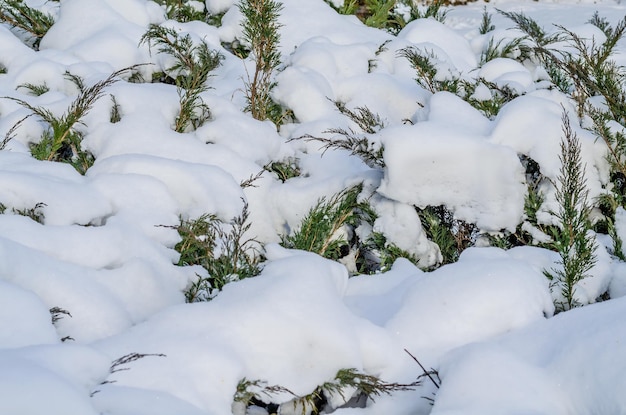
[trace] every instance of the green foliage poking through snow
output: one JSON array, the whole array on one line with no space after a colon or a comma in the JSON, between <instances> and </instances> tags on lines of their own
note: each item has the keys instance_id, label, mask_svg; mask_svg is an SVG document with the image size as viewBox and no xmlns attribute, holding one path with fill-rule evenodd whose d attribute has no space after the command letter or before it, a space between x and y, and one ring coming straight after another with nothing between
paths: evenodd
<instances>
[{"instance_id":1,"label":"green foliage poking through snow","mask_svg":"<svg viewBox=\"0 0 626 415\"><path fill-rule=\"evenodd\" d=\"M254 60L254 70L252 75L248 74L245 84L245 93L248 104L247 109L255 119L260 120L271 119L275 124L279 125L283 116L282 109L273 100L270 93L275 84L273 76L281 62L281 56L279 51L280 37L279 29L281 25L278 20L282 7L282 3L272 0L243 0L237 4L243 16L242 26L243 30L243 41L251 50L250 54Z\"/></svg>"},{"instance_id":2,"label":"green foliage poking through snow","mask_svg":"<svg viewBox=\"0 0 626 415\"><path fill-rule=\"evenodd\" d=\"M30 208L23 208L21 209L13 207L10 211L13 214L22 216L27 217L40 224L44 224L45 216L43 208L47 206L44 202L38 202L34 207ZM7 208L4 204L0 203L0 214L6 214Z\"/></svg>"},{"instance_id":3,"label":"green foliage poking through snow","mask_svg":"<svg viewBox=\"0 0 626 415\"><path fill-rule=\"evenodd\" d=\"M121 115L121 111L120 106L116 99L114 95L111 94L110 97L111 97L112 105L110 112L110 122L112 123L116 123L120 121L121 121L122 116Z\"/></svg>"},{"instance_id":4,"label":"green foliage poking through snow","mask_svg":"<svg viewBox=\"0 0 626 415\"><path fill-rule=\"evenodd\" d=\"M361 248L359 253L360 255L357 261L359 272L366 274L381 273L390 270L395 261L399 258L405 258L415 264L418 264L418 259L413 255L394 244L389 242L385 236L379 232L373 232L365 242Z\"/></svg>"},{"instance_id":5,"label":"green foliage poking through snow","mask_svg":"<svg viewBox=\"0 0 626 415\"><path fill-rule=\"evenodd\" d=\"M57 116L49 109L39 106L34 106L24 100L11 97L3 97L13 100L43 120L47 125L39 141L31 146L31 152L34 157L40 160L57 161L69 163L83 175L94 162L93 156L88 152L82 149L81 145L83 134L75 128L83 123L82 120L103 95L106 88L119 80L119 76L132 68L125 68L113 73L107 78L96 83L89 88L84 85L82 78L68 73L67 78L73 81L79 90L79 94L62 116ZM15 129L11 129L7 135L9 140ZM13 126L17 127L24 121L21 120Z\"/></svg>"},{"instance_id":6,"label":"green foliage poking through snow","mask_svg":"<svg viewBox=\"0 0 626 415\"><path fill-rule=\"evenodd\" d=\"M586 180L584 176L584 166L581 159L581 148L579 139L571 127L568 116L564 112L563 119L563 126L564 138L561 143L561 167L556 188L556 199L559 204L559 210L555 214L559 224L558 228L553 228L554 247L560 255L560 263L564 269L545 270L545 275L552 280L561 291L563 298L563 303L556 303L557 310L565 311L581 305L575 297L576 284L586 277L596 261L596 245L595 236L589 233L591 226L589 216L591 208L588 202L588 192L586 188Z\"/></svg>"},{"instance_id":7,"label":"green foliage poking through snow","mask_svg":"<svg viewBox=\"0 0 626 415\"><path fill-rule=\"evenodd\" d=\"M270 406L265 402L269 401L278 394L287 394L295 397L296 395L286 388L278 385L268 385L267 382L260 380L251 380L243 377L238 383L233 399L233 414L243 413L243 414L247 413L247 408L253 405L256 406Z\"/></svg>"},{"instance_id":8,"label":"green foliage poking through snow","mask_svg":"<svg viewBox=\"0 0 626 415\"><path fill-rule=\"evenodd\" d=\"M330 404L329 401L333 397L340 397L342 401L347 402L353 397L358 398L375 400L376 397L383 395L390 395L395 391L404 391L411 390L422 382L415 382L411 384L387 383L375 376L361 373L353 368L348 369L340 369L333 380L326 382L315 389L311 394L295 399L293 405L304 409L308 408L312 408L315 414Z\"/></svg>"},{"instance_id":9,"label":"green foliage poking through snow","mask_svg":"<svg viewBox=\"0 0 626 415\"><path fill-rule=\"evenodd\" d=\"M434 52L418 47L412 46L404 48L399 51L399 56L407 59L409 63L416 71L416 82L423 88L434 94L443 91L454 93L480 111L487 117L492 118L496 116L501 108L520 95L506 85L499 85L481 78L472 81L448 74L443 78L439 72L437 66L438 57ZM494 45L491 39L481 58L483 64L493 59L513 54L519 47L521 41L515 40L506 43L498 42ZM478 88L486 88L489 93L490 98L476 98L474 94Z\"/></svg>"},{"instance_id":10,"label":"green foliage poking through snow","mask_svg":"<svg viewBox=\"0 0 626 415\"><path fill-rule=\"evenodd\" d=\"M539 49L560 40L560 36L558 33L549 35L537 22L520 12L506 12L498 9L499 13L515 22L518 29L525 33L528 38L532 39L532 40Z\"/></svg>"},{"instance_id":11,"label":"green foliage poking through snow","mask_svg":"<svg viewBox=\"0 0 626 415\"><path fill-rule=\"evenodd\" d=\"M455 218L452 212L443 206L431 206L418 210L422 224L430 240L438 245L443 259L441 265L455 262L463 251L474 244L476 237L476 227L472 224Z\"/></svg>"},{"instance_id":12,"label":"green foliage poking through snow","mask_svg":"<svg viewBox=\"0 0 626 415\"><path fill-rule=\"evenodd\" d=\"M45 82L42 84L38 84L26 83L18 85L18 88L24 88L30 91L31 94L35 96L40 96L48 92L49 88Z\"/></svg>"},{"instance_id":13,"label":"green foliage poking through snow","mask_svg":"<svg viewBox=\"0 0 626 415\"><path fill-rule=\"evenodd\" d=\"M223 57L219 52L210 49L204 41L195 46L189 34L182 36L174 29L156 25L151 25L149 29L141 38L141 43L146 43L150 46L156 46L159 53L167 54L173 57L175 61L173 65L165 69L167 75L177 87L180 105L178 115L175 120L173 128L177 132L181 133L196 129L205 123L211 116L210 110L200 95L208 89L206 82L211 71L219 66Z\"/></svg>"},{"instance_id":14,"label":"green foliage poking through snow","mask_svg":"<svg viewBox=\"0 0 626 415\"><path fill-rule=\"evenodd\" d=\"M15 28L27 34L33 39L30 42L36 51L42 38L54 23L54 18L50 14L44 13L34 8L30 7L22 0L0 0L0 22L6 23Z\"/></svg>"},{"instance_id":15,"label":"green foliage poking through snow","mask_svg":"<svg viewBox=\"0 0 626 415\"><path fill-rule=\"evenodd\" d=\"M524 38L517 38L510 40L501 39L495 42L493 37L491 37L481 55L480 63L482 65L494 59L503 57L510 58L515 58L521 53L525 53L525 48L523 44Z\"/></svg>"},{"instance_id":16,"label":"green foliage poking through snow","mask_svg":"<svg viewBox=\"0 0 626 415\"><path fill-rule=\"evenodd\" d=\"M545 66L555 86L561 91L571 96L576 104L581 123L605 143L608 149L607 158L611 167L611 192L603 196L599 202L606 216L606 227L614 242L614 253L621 256L621 240L614 228L614 215L618 206L626 207L626 189L623 185L623 177L626 177L626 95L624 88L626 84L626 72L613 59L616 46L626 33L626 18L621 19L616 26L612 26L596 12L588 22L599 28L607 38L601 44L592 39L586 39L562 26L558 26L558 32L548 35L535 21L520 13L510 13L500 12L515 22L520 30L525 33L534 57ZM569 49L557 48L558 44L566 44Z\"/></svg>"},{"instance_id":17,"label":"green foliage poking through snow","mask_svg":"<svg viewBox=\"0 0 626 415\"><path fill-rule=\"evenodd\" d=\"M246 409L252 405L270 410L272 414L281 407L292 413L313 414L324 413L337 409L332 402L341 402L346 403L352 399L365 401L369 399L373 401L381 395L390 395L394 392L412 390L421 384L419 380L410 384L388 383L373 375L365 374L353 368L339 369L334 379L324 383L308 395L298 396L285 387L274 385L268 386L266 382L259 380L250 380L243 377L238 384L234 398L233 413L246 413ZM293 395L293 400L277 405L271 401L277 397L277 395Z\"/></svg>"},{"instance_id":18,"label":"green foliage poking through snow","mask_svg":"<svg viewBox=\"0 0 626 415\"><path fill-rule=\"evenodd\" d=\"M324 0L328 4L340 14L351 15L355 15L367 26L385 30L391 33L396 34L410 22L417 19L431 18L441 22L445 21L448 11L443 9L444 2L439 0L419 4L411 0L345 0L342 5L338 6L329 0Z\"/></svg>"},{"instance_id":19,"label":"green foliage poking through snow","mask_svg":"<svg viewBox=\"0 0 626 415\"><path fill-rule=\"evenodd\" d=\"M378 217L367 200L361 202L360 195L363 185L359 185L340 192L329 199L321 198L302 220L299 227L292 234L282 236L282 245L288 248L305 250L316 253L330 259L339 260L345 264L350 272L356 273L371 274L382 272L389 269L395 260L401 257L407 259L415 264L419 263L418 258L389 241L382 233L370 229ZM356 232L361 225L365 225L370 230L365 232Z\"/></svg>"},{"instance_id":20,"label":"green foliage poking through snow","mask_svg":"<svg viewBox=\"0 0 626 415\"><path fill-rule=\"evenodd\" d=\"M431 18L435 20L443 23L448 15L449 9L444 10L443 8L445 1L441 0L434 0L420 4L410 0L403 1L410 7L409 17L408 22L419 19Z\"/></svg>"},{"instance_id":21,"label":"green foliage poking through snow","mask_svg":"<svg viewBox=\"0 0 626 415\"><path fill-rule=\"evenodd\" d=\"M337 109L357 125L360 131L355 130L351 128L346 129L342 128L333 128L325 130L323 134L333 134L333 138L317 137L310 135L306 135L298 138L322 143L324 151L331 149L341 149L350 151L352 155L354 155L358 157L369 166L373 168L385 168L383 153L384 149L381 143L372 140L372 136L385 127L385 124L379 115L374 113L368 107L358 107L354 110L350 110L342 102L335 102ZM342 138L335 138L339 136Z\"/></svg>"},{"instance_id":22,"label":"green foliage poking through snow","mask_svg":"<svg viewBox=\"0 0 626 415\"><path fill-rule=\"evenodd\" d=\"M495 30L495 25L493 24L491 12L490 14L485 7L483 10L482 18L480 27L479 28L479 33L484 35L485 34L494 30Z\"/></svg>"},{"instance_id":23,"label":"green foliage poking through snow","mask_svg":"<svg viewBox=\"0 0 626 415\"><path fill-rule=\"evenodd\" d=\"M288 159L281 161L276 161L269 163L265 166L264 165L264 170L275 174L278 178L283 183L292 178L300 176L301 173L298 165L298 161L294 159Z\"/></svg>"},{"instance_id":24,"label":"green foliage poking through snow","mask_svg":"<svg viewBox=\"0 0 626 415\"><path fill-rule=\"evenodd\" d=\"M365 0L364 3L365 10L357 10L360 14L365 24L368 26L382 29L387 28L394 23L393 13L392 13L396 5L396 0Z\"/></svg>"},{"instance_id":25,"label":"green foliage poking through snow","mask_svg":"<svg viewBox=\"0 0 626 415\"><path fill-rule=\"evenodd\" d=\"M206 270L207 275L200 275L187 289L185 293L187 302L207 301L213 298L227 283L258 275L260 271L258 264L258 257L255 247L255 240L248 237L246 233L250 230L248 205L245 204L241 214L226 224L215 216L207 214L193 220L185 220L181 218L180 223L176 228L182 239L174 248L180 253L179 266L199 265Z\"/></svg>"},{"instance_id":26,"label":"green foliage poking through snow","mask_svg":"<svg viewBox=\"0 0 626 415\"><path fill-rule=\"evenodd\" d=\"M192 0L153 0L164 8L167 18L181 22L188 22L196 20L203 21L207 18L206 7L203 2Z\"/></svg>"},{"instance_id":27,"label":"green foliage poking through snow","mask_svg":"<svg viewBox=\"0 0 626 415\"><path fill-rule=\"evenodd\" d=\"M338 259L346 255L349 251L348 230L347 225L356 225L360 219L357 212L358 204L357 198L362 189L362 186L355 186L337 194L328 200L324 197L319 199L316 205L312 207L302 221L298 229L291 234L283 236L281 244L287 248L299 249L313 252L330 259Z\"/></svg>"},{"instance_id":28,"label":"green foliage poking through snow","mask_svg":"<svg viewBox=\"0 0 626 415\"><path fill-rule=\"evenodd\" d=\"M458 85L458 81L452 80L440 80L437 76L437 68L434 62L438 57L433 52L413 46L402 48L399 52L399 56L407 59L416 72L416 82L422 87L432 93L443 91L456 92Z\"/></svg>"},{"instance_id":29,"label":"green foliage poking through snow","mask_svg":"<svg viewBox=\"0 0 626 415\"><path fill-rule=\"evenodd\" d=\"M464 81L460 81L461 88L457 91L457 95L459 96L490 119L494 119L504 105L520 95L507 85L500 85L480 78L474 83ZM474 93L478 87L486 87L489 92L490 99L479 99L475 98Z\"/></svg>"}]
</instances>

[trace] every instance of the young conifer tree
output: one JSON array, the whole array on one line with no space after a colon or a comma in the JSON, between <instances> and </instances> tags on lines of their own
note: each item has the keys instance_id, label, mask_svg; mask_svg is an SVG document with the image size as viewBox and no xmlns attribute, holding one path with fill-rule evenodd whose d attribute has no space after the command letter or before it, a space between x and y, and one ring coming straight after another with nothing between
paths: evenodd
<instances>
[{"instance_id":1,"label":"young conifer tree","mask_svg":"<svg viewBox=\"0 0 626 415\"><path fill-rule=\"evenodd\" d=\"M244 17L242 23L244 41L251 49L250 53L256 64L252 75L248 74L248 78L245 82L245 91L248 104L247 109L255 119L264 120L272 117L272 112L276 106L271 97L270 92L274 85L273 74L280 64L281 55L278 49L280 41L279 29L282 25L278 22L279 14L282 9L282 4L274 0L241 0L238 6Z\"/></svg>"},{"instance_id":2,"label":"young conifer tree","mask_svg":"<svg viewBox=\"0 0 626 415\"><path fill-rule=\"evenodd\" d=\"M553 231L554 246L560 256L561 269L545 271L545 275L549 278L560 288L564 303L557 303L557 311L564 311L581 305L576 298L575 294L576 284L586 277L596 262L596 240L590 233L591 224L589 217L591 207L588 201L588 194L581 155L581 144L576 134L572 129L568 117L565 112L562 117L564 138L561 142L561 167L556 188L556 199L559 205L558 211L554 213L559 223L558 227Z\"/></svg>"}]
</instances>

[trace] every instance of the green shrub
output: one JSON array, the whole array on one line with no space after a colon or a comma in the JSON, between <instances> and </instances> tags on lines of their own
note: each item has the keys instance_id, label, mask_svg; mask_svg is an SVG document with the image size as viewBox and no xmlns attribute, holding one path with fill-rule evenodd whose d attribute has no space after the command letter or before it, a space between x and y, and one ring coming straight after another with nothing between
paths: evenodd
<instances>
[{"instance_id":1,"label":"green shrub","mask_svg":"<svg viewBox=\"0 0 626 415\"><path fill-rule=\"evenodd\" d=\"M110 97L111 97L112 105L110 112L110 122L112 123L116 123L120 121L122 117L121 114L120 106L116 99L114 95L111 94Z\"/></svg>"},{"instance_id":2,"label":"green shrub","mask_svg":"<svg viewBox=\"0 0 626 415\"><path fill-rule=\"evenodd\" d=\"M287 248L304 250L316 253L327 258L336 260L346 255L349 250L349 242L345 236L345 227L358 224L359 218L357 210L359 204L357 198L363 187L356 186L337 194L329 200L323 197L309 211L302 221L298 229L291 234L282 237L282 245Z\"/></svg>"},{"instance_id":3,"label":"green shrub","mask_svg":"<svg viewBox=\"0 0 626 415\"><path fill-rule=\"evenodd\" d=\"M495 42L493 37L491 37L488 42L485 48L481 54L480 63L481 66L488 62L497 58L518 58L522 54L527 53L527 49L523 43L524 38L517 38L510 40L500 39L499 41Z\"/></svg>"},{"instance_id":4,"label":"green shrub","mask_svg":"<svg viewBox=\"0 0 626 415\"><path fill-rule=\"evenodd\" d=\"M455 94L483 113L487 118L494 118L505 104L520 96L517 92L505 85L501 85L479 78L473 81L461 78L457 75L450 74L442 80L436 64L438 58L433 52L415 47L407 47L399 51L399 56L407 59L416 72L416 81L421 87L434 94L443 91ZM521 39L511 41L504 44L500 41L494 45L492 39L481 57L483 64L494 58L511 55L521 47ZM474 97L474 93L478 87L486 87L490 93L490 99L478 99Z\"/></svg>"},{"instance_id":5,"label":"green shrub","mask_svg":"<svg viewBox=\"0 0 626 415\"><path fill-rule=\"evenodd\" d=\"M568 116L564 112L563 119L563 126L564 138L561 143L561 167L556 188L556 199L559 205L559 210L553 213L558 221L558 227L552 227L553 247L560 255L560 264L562 268L544 272L547 277L556 283L560 290L565 302L556 304L557 310L564 311L582 305L575 299L575 285L586 277L596 261L595 251L596 247L595 237L590 234L591 225L589 217L591 208L588 202L588 193L584 176L584 166L582 162L580 141L571 128Z\"/></svg>"},{"instance_id":6,"label":"green shrub","mask_svg":"<svg viewBox=\"0 0 626 415\"><path fill-rule=\"evenodd\" d=\"M6 23L13 27L18 29L28 34L33 38L32 47L37 51L40 41L54 23L54 19L51 15L30 7L21 0L0 0L0 22Z\"/></svg>"},{"instance_id":7,"label":"green shrub","mask_svg":"<svg viewBox=\"0 0 626 415\"><path fill-rule=\"evenodd\" d=\"M165 69L166 75L163 81L176 85L179 97L179 111L172 129L180 133L196 129L206 122L211 116L209 107L205 103L200 95L208 89L206 82L211 72L220 65L223 57L219 52L209 49L208 45L204 42L194 45L190 35L181 36L176 30L156 25L151 25L148 31L142 36L140 44L146 43L150 46L156 46L159 53L167 54L173 57L176 62L170 67Z\"/></svg>"},{"instance_id":8,"label":"green shrub","mask_svg":"<svg viewBox=\"0 0 626 415\"><path fill-rule=\"evenodd\" d=\"M289 159L282 161L277 161L269 163L265 166L264 165L264 170L275 174L278 178L283 183L292 178L300 176L301 172L298 163L298 159Z\"/></svg>"},{"instance_id":9,"label":"green shrub","mask_svg":"<svg viewBox=\"0 0 626 415\"><path fill-rule=\"evenodd\" d=\"M445 205L439 206L429 206L423 209L417 209L423 228L427 235L428 239L435 243L439 248L443 259L441 265L456 262L463 251L474 244L479 230L472 224L459 219L455 219L453 214Z\"/></svg>"},{"instance_id":10,"label":"green shrub","mask_svg":"<svg viewBox=\"0 0 626 415\"><path fill-rule=\"evenodd\" d=\"M431 18L438 21L443 23L446 19L449 10L444 10L443 8L446 1L440 0L436 0L427 2L425 9L423 3L421 7L418 3L411 0L402 2L408 4L410 8L409 22L415 20L420 19Z\"/></svg>"},{"instance_id":11,"label":"green shrub","mask_svg":"<svg viewBox=\"0 0 626 415\"><path fill-rule=\"evenodd\" d=\"M225 224L213 215L205 215L192 220L185 220L181 218L180 223L176 228L182 240L174 247L180 254L178 265L182 266L197 265L201 266L207 271L208 276L199 276L185 292L187 302L207 301L216 296L226 283L258 275L260 271L258 264L259 259L255 249L256 243L255 239L246 239L246 233L250 230L248 206L245 204L241 214L231 220L230 224Z\"/></svg>"},{"instance_id":12,"label":"green shrub","mask_svg":"<svg viewBox=\"0 0 626 415\"><path fill-rule=\"evenodd\" d=\"M315 206L311 208L298 227L292 234L282 236L282 245L287 248L304 250L316 253L329 259L340 260L344 263L350 272L372 274L387 271L399 257L406 258L414 264L418 264L418 258L389 241L382 233L370 230L377 217L368 200L360 201L359 198L363 188L361 184L338 193L328 200L324 198L319 199ZM365 224L365 232L357 232L357 228Z\"/></svg>"},{"instance_id":13,"label":"green shrub","mask_svg":"<svg viewBox=\"0 0 626 415\"><path fill-rule=\"evenodd\" d=\"M119 80L119 76L133 67L120 70L113 73L105 79L96 83L90 87L86 87L80 77L67 73L66 77L74 82L79 89L79 93L75 100L69 106L64 114L58 117L46 108L32 105L21 99L10 97L3 97L12 100L31 111L32 115L40 117L48 126L37 143L31 145L31 152L34 157L40 160L56 161L70 163L79 173L84 174L93 163L93 156L88 152L83 150L81 146L83 134L75 128L83 123L82 119L87 115L94 105L104 94L105 89ZM7 134L4 141L5 145L13 136L15 130L25 119L21 119Z\"/></svg>"},{"instance_id":14,"label":"green shrub","mask_svg":"<svg viewBox=\"0 0 626 415\"><path fill-rule=\"evenodd\" d=\"M614 228L614 214L618 206L626 207L626 187L623 179L626 175L626 135L623 130L626 126L626 72L613 59L616 46L626 33L626 18L621 19L616 26L612 26L596 12L589 21L603 31L607 39L601 43L582 38L575 33L559 25L556 33L547 35L536 22L520 13L500 13L512 19L525 34L534 58L546 68L555 86L563 92L571 96L577 106L578 115L586 127L605 143L608 149L607 158L611 167L611 192L603 196L599 202L606 216L605 223L606 230L613 239L615 255L621 256L621 242ZM569 48L562 48L565 43Z\"/></svg>"},{"instance_id":15,"label":"green shrub","mask_svg":"<svg viewBox=\"0 0 626 415\"><path fill-rule=\"evenodd\" d=\"M242 0L237 4L244 18L241 24L243 31L243 41L250 49L250 54L254 60L254 71L252 75L248 74L244 83L247 102L247 109L255 119L262 120L270 119L279 126L284 115L282 109L272 100L271 91L275 84L273 77L281 62L281 56L278 48L280 41L280 35L279 30L281 25L278 21L283 5L275 0Z\"/></svg>"},{"instance_id":16,"label":"green shrub","mask_svg":"<svg viewBox=\"0 0 626 415\"><path fill-rule=\"evenodd\" d=\"M438 58L434 52L418 48L419 47L411 46L399 50L398 55L408 60L409 64L416 70L416 82L422 87L432 93L440 91L446 91L456 93L458 86L458 79L442 80L437 79L437 68L434 61Z\"/></svg>"},{"instance_id":17,"label":"green shrub","mask_svg":"<svg viewBox=\"0 0 626 415\"><path fill-rule=\"evenodd\" d=\"M396 26L397 24L393 11L396 5L396 0L365 0L364 8L359 15L367 26L383 29Z\"/></svg>"},{"instance_id":18,"label":"green shrub","mask_svg":"<svg viewBox=\"0 0 626 415\"><path fill-rule=\"evenodd\" d=\"M394 244L389 242L382 233L373 231L360 249L358 261L358 269L360 273L369 274L384 272L390 270L395 261L399 258L405 258L417 265L418 259L413 255Z\"/></svg>"},{"instance_id":19,"label":"green shrub","mask_svg":"<svg viewBox=\"0 0 626 415\"><path fill-rule=\"evenodd\" d=\"M410 22L417 19L428 18L432 18L441 22L445 21L446 17L448 11L442 9L444 2L439 0L430 2L425 6L411 0L345 0L341 6L336 6L329 0L324 0L328 4L340 14L351 15L355 15L366 25L372 27L389 31L391 33L396 34ZM403 7L409 10L406 15L398 10Z\"/></svg>"}]
</instances>

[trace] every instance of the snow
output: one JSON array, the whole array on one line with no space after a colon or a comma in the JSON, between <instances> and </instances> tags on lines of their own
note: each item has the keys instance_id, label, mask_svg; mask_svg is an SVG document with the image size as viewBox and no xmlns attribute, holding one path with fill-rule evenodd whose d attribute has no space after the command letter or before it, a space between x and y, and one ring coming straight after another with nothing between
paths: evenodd
<instances>
[{"instance_id":1,"label":"snow","mask_svg":"<svg viewBox=\"0 0 626 415\"><path fill-rule=\"evenodd\" d=\"M409 126L388 127L381 132L381 140L385 146L384 158L388 168L378 192L391 199L421 207L448 205L459 219L478 224L482 228L494 231L505 229L513 230L521 220L523 213L525 187L523 183L523 169L515 152L505 146L496 146L479 136L474 136L451 123L428 121ZM450 148L454 148L454 155L450 155ZM467 171L473 171L472 175L463 174Z\"/></svg>"},{"instance_id":2,"label":"snow","mask_svg":"<svg viewBox=\"0 0 626 415\"><path fill-rule=\"evenodd\" d=\"M383 197L373 198L373 205L374 209L379 216L375 221L373 227L373 231L379 232L394 242L398 247L419 258L419 265L425 268L435 265L441 261L441 255L438 246L427 239L427 236L422 228L420 219L414 208L409 204L398 202Z\"/></svg>"},{"instance_id":3,"label":"snow","mask_svg":"<svg viewBox=\"0 0 626 415\"><path fill-rule=\"evenodd\" d=\"M270 245L267 250L269 261L260 276L228 286L213 302L172 308L120 335L99 342L95 347L112 356L123 355L150 345L151 352L167 354L164 358L145 358L133 366L133 370L116 375L116 385L140 387L147 377L152 379L151 388L182 398L211 413L229 413L234 388L243 375L250 379L265 379L270 384L282 385L299 395L308 394L319 384L330 378L345 365L357 368L372 366L376 368L386 361L386 339L380 336L382 330L350 313L341 300L347 288L348 274L343 266L306 252L290 252L276 245ZM185 373L190 373L187 382L174 381Z\"/></svg>"},{"instance_id":4,"label":"snow","mask_svg":"<svg viewBox=\"0 0 626 415\"><path fill-rule=\"evenodd\" d=\"M526 92L534 90L534 80L531 72L520 63L512 59L504 58L496 58L482 65L478 73L478 77L494 83L500 87L508 87L518 94L522 94Z\"/></svg>"},{"instance_id":5,"label":"snow","mask_svg":"<svg viewBox=\"0 0 626 415\"><path fill-rule=\"evenodd\" d=\"M408 24L398 35L399 38L407 41L414 45L414 47L427 53L433 53L438 59L449 62L454 69L464 74L476 68L478 63L475 55L471 50L469 43L459 34L452 29L437 21L432 19L418 19Z\"/></svg>"},{"instance_id":6,"label":"snow","mask_svg":"<svg viewBox=\"0 0 626 415\"><path fill-rule=\"evenodd\" d=\"M0 348L14 348L23 347L35 344L57 343L56 332L51 324L49 311L36 295L13 284L2 281L0 285L1 306L0 319L3 330L0 340ZM21 316L17 322L14 318L15 314Z\"/></svg>"},{"instance_id":7,"label":"snow","mask_svg":"<svg viewBox=\"0 0 626 415\"><path fill-rule=\"evenodd\" d=\"M507 413L619 413L624 406L624 396L616 391L624 387L623 373L625 358L622 338L624 327L623 319L617 316L624 312L624 299L617 300L593 305L532 324L520 331L507 334L488 342L465 346L453 352L442 366L443 382L433 409L433 414L478 413L488 414Z\"/></svg>"},{"instance_id":8,"label":"snow","mask_svg":"<svg viewBox=\"0 0 626 415\"><path fill-rule=\"evenodd\" d=\"M526 12L551 33L559 23L585 38L601 42L605 34L585 21L597 10L615 25L626 11L620 2L499 0L451 7L446 22L419 18L395 35L363 25L355 16L339 15L323 0L284 0L280 16L281 60L271 97L294 112L279 129L271 121L258 121L245 112L244 82L255 68L252 58L242 59L228 51L233 41L241 42L241 14L234 0L208 0L191 4L224 15L219 29L200 22L179 23L167 19L163 7L149 0L25 1L53 15L56 22L42 39L37 53L23 42L25 35L0 23L0 65L0 139L12 134L0 155L0 414L244 415L247 408L232 402L242 379L280 386L301 397L333 379L338 370L351 368L390 382L413 383L423 372L406 350L442 377L439 390L427 379L413 389L368 400L365 408L342 407L354 391L329 399L337 414L551 414L620 413L624 407L626 268L608 235L589 233L598 240L597 263L575 287L575 300L585 306L555 315L555 304L562 303L560 287L543 274L563 267L558 253L536 246L467 248L455 263L442 265L442 251L421 221L417 208L445 205L455 218L476 225L476 239L526 229L538 243L548 240L530 221L524 208L528 185L523 159L535 160L544 178L540 188L544 201L536 216L542 225L554 224L555 195L564 112L580 140L590 202L609 190L611 173L604 142L580 127L576 103L550 85L544 68L505 57L481 61L489 41L511 40L521 35L496 9ZM355 250L340 262L278 245L282 236L299 228L303 218L321 199L362 184L359 200L369 204L376 217L344 235L365 240L375 231L385 237L386 243L409 253L417 263L399 257L390 268L371 275L356 275ZM261 275L230 283L210 302L185 304L185 289L207 271L198 266L178 266L179 221L211 214L228 224L248 206L251 226L244 237L255 239ZM225 55L221 66L211 73L201 97L212 113L210 119L196 130L179 133L172 130L180 107L177 86L150 81L153 74L171 66L171 59L140 41L150 24L163 24ZM84 135L82 146L94 155L95 162L83 176L67 163L35 160L28 150L49 126L14 99L64 115L80 91L65 73L80 76L88 87L120 69L142 64L134 69L146 82L130 83L132 71L123 72L76 127ZM489 118L452 92L426 90L417 84L415 69L398 53L407 46L433 56L439 82L457 75L470 83L481 78L519 94ZM383 123L365 136L374 146L384 145L383 167L306 137L342 139L332 128L361 133L358 124L338 110L336 101L352 111L368 107ZM280 405L280 414L301 413L292 394L284 391L261 398ZM265 168L275 162L296 163L301 175L284 180ZM626 241L626 211L620 207L615 214L615 233ZM494 32L479 34L483 8L493 14ZM24 84L46 85L50 91L36 97ZM490 100L492 92L482 84L472 98ZM621 42L613 59L626 63L625 43ZM110 121L115 97L122 120ZM115 367L116 360L135 353L137 358ZM249 407L247 413L267 414L262 407ZM240 184L258 175L249 188ZM51 320L52 308L64 311Z\"/></svg>"},{"instance_id":9,"label":"snow","mask_svg":"<svg viewBox=\"0 0 626 415\"><path fill-rule=\"evenodd\" d=\"M102 381L108 370L108 362L105 356L86 346L69 345L59 346L39 345L0 351L0 410L5 413L21 413L80 414L98 414L91 401L89 390Z\"/></svg>"},{"instance_id":10,"label":"snow","mask_svg":"<svg viewBox=\"0 0 626 415\"><path fill-rule=\"evenodd\" d=\"M433 361L446 352L460 345L469 343L527 325L536 320L553 314L553 305L547 282L543 276L526 265L510 259L496 248L471 248L463 252L458 262L439 269L420 278L409 288L404 290L403 305L385 326L391 332L410 350L419 350L419 355L430 365L434 365ZM433 319L433 314L440 318Z\"/></svg>"}]
</instances>

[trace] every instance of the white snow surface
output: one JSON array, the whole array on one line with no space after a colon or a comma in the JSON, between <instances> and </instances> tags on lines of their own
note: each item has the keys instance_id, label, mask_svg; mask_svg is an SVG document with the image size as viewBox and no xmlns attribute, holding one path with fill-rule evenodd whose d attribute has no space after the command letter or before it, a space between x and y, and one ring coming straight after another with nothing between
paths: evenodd
<instances>
[{"instance_id":1,"label":"white snow surface","mask_svg":"<svg viewBox=\"0 0 626 415\"><path fill-rule=\"evenodd\" d=\"M539 247L471 247L453 264L442 265L441 249L429 239L416 209L445 204L456 219L475 224L481 234L513 231L525 221L524 203L527 190L523 157L534 160L547 180L557 180L563 111L567 112L581 145L590 200L606 192L610 174L604 144L579 126L575 104L548 85L545 70L502 57L481 65L481 56L489 41L520 36L496 9L526 12L550 32L556 23L601 42L603 32L586 23L596 9L614 25L626 12L626 6L611 0L550 1L496 0L452 7L445 23L423 18L410 23L396 36L364 25L354 16L342 16L323 0L282 0L281 65L272 94L275 100L295 115L277 130L271 122L254 120L245 110L244 81L255 65L228 52L227 45L241 37L241 14L234 0L191 1L215 14L224 12L221 27L168 21L162 7L150 0L26 0L29 5L52 14L56 21L34 52L25 33L0 25L0 126L0 138L12 136L0 151L0 354L0 414L49 415L243 415L246 409L232 403L241 379L277 384L302 397L333 378L339 369L352 368L390 382L413 383L423 372L407 351L426 367L439 370L440 389L424 377L415 389L369 399L365 408L338 407L336 414L618 414L626 409L626 322L626 265L617 259L607 235L598 235L597 263L576 287L576 298L584 307L554 315L561 294L542 273L561 267L557 253ZM151 24L165 24L221 52L225 59L208 80L203 99L212 112L210 120L193 132L173 132L180 99L175 85L129 82L130 71L109 87L77 127L96 162L82 176L69 164L34 159L28 148L40 138L47 125L14 99L62 115L80 91L66 73L81 76L89 87L115 71L134 65L144 80L169 66L167 58L139 41ZM378 218L354 231L361 237L374 230L414 257L417 266L400 257L388 271L372 275L350 275L351 268L308 252L286 249L277 244L283 235L296 229L314 204L359 183ZM251 226L246 235L257 240L264 258L260 276L230 283L211 302L187 304L183 292L204 270L196 266L179 266L177 223L209 213L226 222L239 215L247 204ZM416 73L398 52L408 46L437 56L437 80L482 78L521 94L490 119L451 92L428 92L415 81ZM367 106L385 125L367 138L383 147L384 168L372 166L345 150L327 149L303 136L337 138L329 129L359 130L355 122L338 112L334 100L352 110ZM274 162L297 163L301 175L284 181L263 168ZM545 181L539 219L550 224L555 206L554 188ZM294 396L284 390L266 399L281 405L280 414L301 413L290 402ZM478 32L484 8L492 13L497 29L484 35ZM626 212L620 208L616 215L616 233L626 241ZM626 44L621 42L614 60L626 65ZM110 123L113 95L122 120ZM40 97L30 93L27 84L48 86ZM332 396L332 406L341 407L351 396ZM474 99L489 99L489 90L476 89ZM263 172L248 188L239 185ZM594 304L607 291L612 299ZM41 213L41 224L26 215ZM267 414L260 406L247 413Z\"/></svg>"}]
</instances>

